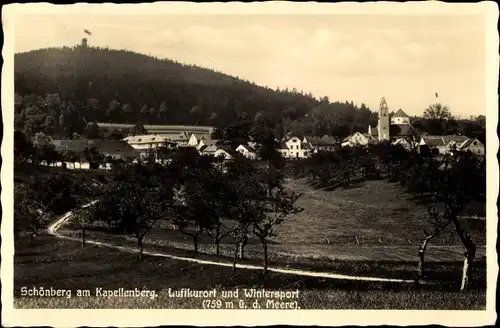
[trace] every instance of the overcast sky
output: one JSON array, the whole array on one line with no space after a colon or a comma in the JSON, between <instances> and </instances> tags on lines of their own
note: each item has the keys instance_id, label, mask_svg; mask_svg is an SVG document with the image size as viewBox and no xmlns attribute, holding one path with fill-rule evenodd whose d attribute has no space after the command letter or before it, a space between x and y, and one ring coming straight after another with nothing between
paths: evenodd
<instances>
[{"instance_id":1,"label":"overcast sky","mask_svg":"<svg viewBox=\"0 0 500 328\"><path fill-rule=\"evenodd\" d=\"M485 114L485 50L486 42L484 18L478 15L385 15L381 14L363 15L202 15L131 15L59 14L55 15L23 15L15 19L15 52L22 52L52 46L74 46L84 36L83 29L90 30L89 44L133 51L214 69L274 88L293 88L310 92L316 97L327 96L332 100L362 102L374 110L378 109L381 97L385 96L391 110L404 109L407 113L420 115L429 104L439 101L449 105L453 114L463 116Z\"/></svg>"}]
</instances>

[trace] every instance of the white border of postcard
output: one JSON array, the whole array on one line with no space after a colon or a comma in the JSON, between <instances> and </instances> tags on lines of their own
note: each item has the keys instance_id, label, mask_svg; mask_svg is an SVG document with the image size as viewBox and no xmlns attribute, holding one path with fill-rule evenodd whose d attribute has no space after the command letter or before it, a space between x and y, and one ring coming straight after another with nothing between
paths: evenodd
<instances>
[{"instance_id":1,"label":"white border of postcard","mask_svg":"<svg viewBox=\"0 0 500 328\"><path fill-rule=\"evenodd\" d=\"M437 324L449 326L476 326L493 324L496 320L495 305L496 283L498 272L496 249L497 214L496 201L498 194L498 163L496 157L498 142L496 131L498 120L498 100L497 95L499 63L497 22L499 15L498 4L490 2L452 4L430 1L397 3L385 2L328 4L281 2L241 3L196 3L180 2L144 4L94 4L54 5L46 3L28 4L11 4L3 7L2 22L5 39L2 53L4 60L2 75L2 111L4 126L3 140L1 150L3 159L1 172L2 190L1 196L3 213L1 229L2 243L1 251L2 259L1 271L2 291L2 326L132 326L187 325L207 326L224 325L237 326L276 325L280 324L333 326L338 325L414 325ZM222 313L213 310L93 310L49 309L45 310L13 309L13 222L11 214L13 210L13 120L14 76L13 72L14 42L14 24L17 14L61 14L73 12L103 15L107 13L129 15L154 13L177 14L294 14L379 14L398 15L403 14L424 15L479 15L483 17L487 26L486 44L487 48L485 61L487 72L486 90L487 108L487 174L488 178L487 193L487 305L485 311L417 311L395 310L308 310L295 311L285 310L226 310Z\"/></svg>"}]
</instances>

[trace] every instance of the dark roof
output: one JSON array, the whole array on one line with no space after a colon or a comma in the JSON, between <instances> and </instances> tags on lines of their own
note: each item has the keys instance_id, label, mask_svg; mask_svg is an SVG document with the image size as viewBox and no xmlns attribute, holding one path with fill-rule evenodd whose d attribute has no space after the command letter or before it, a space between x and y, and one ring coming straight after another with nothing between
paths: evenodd
<instances>
[{"instance_id":1,"label":"dark roof","mask_svg":"<svg viewBox=\"0 0 500 328\"><path fill-rule=\"evenodd\" d=\"M312 149L312 145L309 143L302 143L301 146L301 148L305 150L310 149Z\"/></svg>"},{"instance_id":2,"label":"dark roof","mask_svg":"<svg viewBox=\"0 0 500 328\"><path fill-rule=\"evenodd\" d=\"M355 133L350 135L346 137L341 141L344 142L350 141L350 140L354 135L359 134L360 134L366 138L369 144L373 143L377 143L378 141L378 139L371 135L367 133L363 133L357 132Z\"/></svg>"},{"instance_id":3,"label":"dark roof","mask_svg":"<svg viewBox=\"0 0 500 328\"><path fill-rule=\"evenodd\" d=\"M332 146L336 145L337 142L336 141L333 137L325 136L321 137L311 136L305 136L305 137L309 143L313 146Z\"/></svg>"},{"instance_id":4,"label":"dark roof","mask_svg":"<svg viewBox=\"0 0 500 328\"><path fill-rule=\"evenodd\" d=\"M464 149L471 145L471 144L473 141L472 139L468 139L470 140L466 140L463 144L460 145L460 149Z\"/></svg>"},{"instance_id":5,"label":"dark roof","mask_svg":"<svg viewBox=\"0 0 500 328\"><path fill-rule=\"evenodd\" d=\"M461 150L462 149L465 149L469 147L470 146L475 142L476 143L475 145L483 147L485 146L478 140L476 139L469 139L465 141L459 146Z\"/></svg>"},{"instance_id":6,"label":"dark roof","mask_svg":"<svg viewBox=\"0 0 500 328\"><path fill-rule=\"evenodd\" d=\"M444 146L446 145L442 138L440 137L433 136L430 136L423 138L425 142L426 145L431 146Z\"/></svg>"},{"instance_id":7,"label":"dark roof","mask_svg":"<svg viewBox=\"0 0 500 328\"><path fill-rule=\"evenodd\" d=\"M378 141L378 139L371 135L367 133L363 134L363 136L364 136L368 139L368 143L370 144L379 142Z\"/></svg>"},{"instance_id":8,"label":"dark roof","mask_svg":"<svg viewBox=\"0 0 500 328\"><path fill-rule=\"evenodd\" d=\"M199 151L203 153L214 153L217 149L221 148L215 144L211 144L209 145L205 145L200 148Z\"/></svg>"},{"instance_id":9,"label":"dark roof","mask_svg":"<svg viewBox=\"0 0 500 328\"><path fill-rule=\"evenodd\" d=\"M244 144L240 145L250 152L258 153L256 152L258 152L255 148L251 146L246 144Z\"/></svg>"},{"instance_id":10,"label":"dark roof","mask_svg":"<svg viewBox=\"0 0 500 328\"><path fill-rule=\"evenodd\" d=\"M223 145L217 148L226 152L232 156L240 155L241 154L230 147L232 146L227 145Z\"/></svg>"},{"instance_id":11,"label":"dark roof","mask_svg":"<svg viewBox=\"0 0 500 328\"><path fill-rule=\"evenodd\" d=\"M94 148L98 150L101 154L116 157L122 158L129 157L139 157L139 153L125 141L121 140L100 140L78 139L65 139L63 140L54 140L52 141L57 151L61 151L66 150L66 151L83 152L87 148Z\"/></svg>"},{"instance_id":12,"label":"dark roof","mask_svg":"<svg viewBox=\"0 0 500 328\"><path fill-rule=\"evenodd\" d=\"M193 133L210 134L214 131L214 127L209 126L187 125L144 125L144 127L149 133L153 133L178 134L184 131L189 133ZM97 122L98 127L101 129L118 129L130 128L134 126L133 124L113 123Z\"/></svg>"},{"instance_id":13,"label":"dark roof","mask_svg":"<svg viewBox=\"0 0 500 328\"><path fill-rule=\"evenodd\" d=\"M409 124L390 124L389 129L389 133L391 137L404 136L409 136L413 134L413 127Z\"/></svg>"},{"instance_id":14,"label":"dark roof","mask_svg":"<svg viewBox=\"0 0 500 328\"><path fill-rule=\"evenodd\" d=\"M409 116L401 109L400 109L392 116L395 117L400 117L409 118Z\"/></svg>"},{"instance_id":15,"label":"dark roof","mask_svg":"<svg viewBox=\"0 0 500 328\"><path fill-rule=\"evenodd\" d=\"M211 145L215 145L221 140L217 139L203 138L200 140L202 140L205 146Z\"/></svg>"},{"instance_id":16,"label":"dark roof","mask_svg":"<svg viewBox=\"0 0 500 328\"><path fill-rule=\"evenodd\" d=\"M456 143L462 143L467 140L469 140L470 139L466 136L460 135L443 135L442 137L443 141L447 144L453 141Z\"/></svg>"},{"instance_id":17,"label":"dark roof","mask_svg":"<svg viewBox=\"0 0 500 328\"><path fill-rule=\"evenodd\" d=\"M391 137L395 137L410 136L413 134L414 130L413 126L409 124L390 124L389 129L390 138ZM371 127L371 135L374 136L378 136L378 127Z\"/></svg>"}]
</instances>

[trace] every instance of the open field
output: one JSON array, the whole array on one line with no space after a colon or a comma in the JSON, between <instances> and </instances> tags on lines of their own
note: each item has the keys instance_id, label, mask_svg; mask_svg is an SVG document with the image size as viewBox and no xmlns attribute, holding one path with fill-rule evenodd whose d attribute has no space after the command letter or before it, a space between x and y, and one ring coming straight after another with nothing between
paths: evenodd
<instances>
[{"instance_id":1,"label":"open field","mask_svg":"<svg viewBox=\"0 0 500 328\"><path fill-rule=\"evenodd\" d=\"M77 242L59 240L53 236L42 234L31 246L27 237L17 237L15 243L15 306L19 308L203 308L202 299L170 298L167 289L191 288L197 290L231 290L249 288L265 288L269 290L300 290L297 306L306 309L485 309L486 276L485 251L483 246L479 246L476 260L473 264L469 292L458 293L463 255L463 247L451 237L431 244L426 254L426 275L429 285L417 286L411 283L396 283L338 280L271 272L264 275L261 271L240 269L233 273L230 268L149 256L140 262L137 255L108 248L88 245L84 248ZM300 179L289 183L289 187L303 194L298 204L306 210L278 227L278 236L271 241L269 248L269 266L343 274L411 280L415 278L418 243L422 237L422 221L418 220L419 215L425 214L425 206L416 204L395 185L382 181L367 182L362 188L330 191L316 190ZM221 256L215 257L212 238L206 234L200 240L199 254L193 254L191 239L172 229L167 222L161 222L160 226L149 232L145 240L145 249L179 256L231 263L235 245L230 238L222 239ZM97 286L106 289L123 288L156 290L158 298L116 298L89 297L29 298L20 296L21 287L43 287L48 288L71 289L74 296L77 289L89 289L93 294ZM136 240L131 236L110 234L93 228L88 233L88 238L123 246L136 247ZM251 239L245 249L245 258L237 263L260 265L262 254L261 246L257 240ZM79 236L80 231L74 231L71 222L60 230L63 235ZM239 299L227 298L228 304L237 307ZM245 304L252 304L255 299L243 297ZM474 233L478 236L485 235L480 226ZM82 181L91 181L94 178L84 177Z\"/></svg>"},{"instance_id":2,"label":"open field","mask_svg":"<svg viewBox=\"0 0 500 328\"><path fill-rule=\"evenodd\" d=\"M364 251L365 257L348 256L353 253L352 249L346 248L339 248L335 254L347 254L336 259L332 256L310 256L302 254L293 256L289 253L277 253L271 248L269 254L269 265L273 267L308 270L322 272L370 277L378 277L392 279L412 280L416 278L416 272L417 260L414 249L403 248L407 253L407 257L393 255L401 255L402 251L394 247L385 247L385 253L380 251L376 253L377 249L364 248L356 250L360 253ZM204 244L196 254L187 242L172 244L167 241L161 241L149 239L145 241L146 250L165 253L176 256L194 258L201 260L209 260L231 264L233 260L234 246L230 245L221 245L221 251L219 256L215 256L215 250L212 244ZM441 255L441 260L428 256L427 265L430 269L426 275L428 281L450 286L457 285L460 280L462 271L462 255L455 248L456 254L448 248L429 249L430 254ZM87 234L87 238L122 247L127 247L137 250L136 240L132 237L124 235L119 236L95 231ZM244 260L238 259L237 263L261 266L262 256L262 250L255 245L248 245L245 249L245 256ZM485 265L484 249L479 249L477 260L472 264L477 271L476 284L484 287L485 278L481 272ZM75 238L81 238L81 233L68 230L58 231L63 235Z\"/></svg>"},{"instance_id":3,"label":"open field","mask_svg":"<svg viewBox=\"0 0 500 328\"><path fill-rule=\"evenodd\" d=\"M357 244L356 236L359 244L380 245L419 245L424 236L423 229L427 227L425 219L426 211L426 206L413 199L412 195L406 193L396 184L385 181L366 181L361 186L345 190L340 188L330 191L323 189L315 189L305 179L289 180L287 187L302 195L297 202L297 206L304 208L302 212L288 219L277 228L278 235L274 240L279 243L296 244ZM461 245L452 225L431 242L437 245ZM473 238L478 245L485 245L485 221L475 220L471 224ZM484 215L484 205L473 204L466 210L470 214Z\"/></svg>"},{"instance_id":4,"label":"open field","mask_svg":"<svg viewBox=\"0 0 500 328\"><path fill-rule=\"evenodd\" d=\"M417 287L412 284L404 284L334 280L270 273L264 275L258 271L238 270L233 273L230 268L205 265L167 259L148 257L143 261L139 261L136 254L123 253L112 249L87 245L84 249L76 242L58 240L51 236L44 236L35 240L34 245L29 245L28 239L20 239L16 240L15 275L14 287L15 293L15 307L21 308L202 308L202 299L172 298L168 297L168 289L190 288L194 290L231 290L247 288L265 288L269 290L299 290L298 304L299 308L378 309L390 308L399 309L485 309L485 288L472 281L470 292L465 293L455 292L456 286L446 285ZM95 287L106 289L126 288L155 290L159 295L156 299L144 298L111 298L95 297ZM20 296L21 287L41 287L71 289L73 298L29 298ZM89 289L92 293L91 297L74 298L77 289ZM472 277L480 277L484 272L484 267L475 267ZM248 305L254 302L254 298L240 297ZM359 262L352 264L352 270L367 264ZM429 269L438 272L443 269L443 264ZM235 309L238 303L234 300Z\"/></svg>"},{"instance_id":5,"label":"open field","mask_svg":"<svg viewBox=\"0 0 500 328\"><path fill-rule=\"evenodd\" d=\"M293 265L339 261L395 261L412 262L417 261L417 250L424 236L425 221L421 217L427 213L424 205L418 205L396 185L385 181L368 181L361 188L334 191L316 190L306 183L305 179L289 181L288 187L304 195L298 200L298 206L303 207L304 211L285 220L283 224L277 227L277 236L271 239L269 247L269 259L274 262ZM446 231L431 241L426 254L426 261L463 261L463 247L451 226ZM192 248L191 238L173 230L169 222L160 222L146 236L146 243L155 246L188 250ZM474 241L478 244L478 258L485 256L485 242L484 221L476 220L476 225L472 225ZM97 230L90 233L99 240L112 238L114 243L128 242L134 244L135 238L131 236L112 236ZM252 237L245 249L246 256L250 258L261 258L262 250L258 240ZM210 254L216 253L212 237L204 234L199 241L200 252ZM234 251L234 242L231 237L224 237L221 242L221 254L231 257Z\"/></svg>"}]
</instances>

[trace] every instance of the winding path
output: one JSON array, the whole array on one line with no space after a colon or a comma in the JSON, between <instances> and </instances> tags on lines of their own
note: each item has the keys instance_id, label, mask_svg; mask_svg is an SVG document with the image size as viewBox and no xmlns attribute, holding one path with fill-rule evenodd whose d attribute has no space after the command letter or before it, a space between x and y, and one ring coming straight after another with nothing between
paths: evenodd
<instances>
[{"instance_id":1,"label":"winding path","mask_svg":"<svg viewBox=\"0 0 500 328\"><path fill-rule=\"evenodd\" d=\"M274 272L303 276L318 277L323 278L345 280L368 281L404 283L413 283L413 280L393 279L389 278L346 275L326 272L319 272L304 270L277 268L269 267L268 270ZM143 253L150 256L160 257L203 264L220 266L225 267L232 267L233 263L228 263L197 259L193 258L176 256L164 253L147 251L145 250ZM60 234L58 231L72 216L74 214L70 211L65 214L50 225L47 230L49 234L61 239L75 241L79 241L81 239ZM135 248L124 246L120 246L93 240L87 240L86 243L104 247L112 248L131 253L136 253L139 251ZM237 268L253 270L262 270L262 267L253 265L241 264L236 264ZM87 207L96 202L92 202L82 207Z\"/></svg>"}]
</instances>

